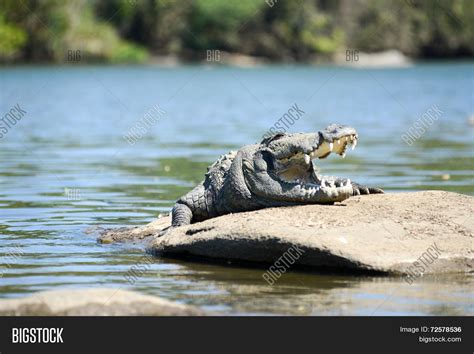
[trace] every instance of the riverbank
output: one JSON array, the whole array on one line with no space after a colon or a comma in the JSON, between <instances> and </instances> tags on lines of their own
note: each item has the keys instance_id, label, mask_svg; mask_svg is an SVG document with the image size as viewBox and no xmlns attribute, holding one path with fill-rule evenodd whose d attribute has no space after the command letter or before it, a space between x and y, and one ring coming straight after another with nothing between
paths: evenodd
<instances>
[{"instance_id":1,"label":"riverbank","mask_svg":"<svg viewBox=\"0 0 474 354\"><path fill-rule=\"evenodd\" d=\"M332 56L315 57L299 64L314 65L334 65L361 68L402 68L411 66L415 60L406 56L398 50L390 50L372 53L367 53L356 50L347 50L339 52ZM218 50L212 50L205 52L206 56L201 60L190 61L176 56L155 56L150 58L147 64L163 67L174 67L191 64L216 65L221 65L245 68L253 68L265 65L284 64L296 64L295 60L287 61L273 61L269 58L247 55L240 53L234 53Z\"/></svg>"}]
</instances>

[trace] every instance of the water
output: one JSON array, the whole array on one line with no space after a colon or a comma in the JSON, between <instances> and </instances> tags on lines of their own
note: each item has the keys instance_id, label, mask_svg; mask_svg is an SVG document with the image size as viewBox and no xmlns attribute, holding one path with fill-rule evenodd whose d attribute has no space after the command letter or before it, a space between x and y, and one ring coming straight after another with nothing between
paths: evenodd
<instances>
[{"instance_id":1,"label":"water","mask_svg":"<svg viewBox=\"0 0 474 354\"><path fill-rule=\"evenodd\" d=\"M272 287L261 279L262 270L158 259L146 274L131 285L123 277L131 265L142 260L143 250L137 246L96 244L96 235L84 232L91 226L145 225L160 213L169 211L174 201L201 180L208 164L225 152L256 141L295 103L306 113L291 127L290 131L315 131L335 121L356 127L360 135L359 146L344 159L332 157L319 163L323 172L382 187L389 192L430 189L440 189L474 195L474 128L467 123L473 113L473 63L452 64L418 65L408 69L360 70L329 67L279 66L250 69L196 66L168 69L152 67L20 67L0 69L2 116L18 103L27 113L0 141L0 258L4 266L0 270L0 297L7 298L59 287L123 287L229 314L444 315L473 314L471 275L428 276L411 285L396 277L358 277L288 272ZM433 104L443 112L423 136L410 146L400 138ZM139 141L130 146L123 136L157 104L166 111Z\"/></svg>"}]
</instances>

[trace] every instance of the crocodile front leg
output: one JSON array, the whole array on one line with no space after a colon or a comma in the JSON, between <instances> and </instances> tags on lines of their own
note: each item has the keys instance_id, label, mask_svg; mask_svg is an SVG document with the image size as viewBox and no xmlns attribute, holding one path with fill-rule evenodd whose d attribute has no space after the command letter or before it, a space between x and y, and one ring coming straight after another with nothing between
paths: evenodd
<instances>
[{"instance_id":1,"label":"crocodile front leg","mask_svg":"<svg viewBox=\"0 0 474 354\"><path fill-rule=\"evenodd\" d=\"M171 226L173 227L177 227L190 224L193 216L191 209L186 205L178 202L179 203L176 203L172 210L172 222Z\"/></svg>"},{"instance_id":2,"label":"crocodile front leg","mask_svg":"<svg viewBox=\"0 0 474 354\"><path fill-rule=\"evenodd\" d=\"M177 202L172 210L172 222L170 226L165 228L158 233L159 237L163 236L172 230L173 228L181 226L190 224L193 216L191 209L187 205Z\"/></svg>"}]
</instances>

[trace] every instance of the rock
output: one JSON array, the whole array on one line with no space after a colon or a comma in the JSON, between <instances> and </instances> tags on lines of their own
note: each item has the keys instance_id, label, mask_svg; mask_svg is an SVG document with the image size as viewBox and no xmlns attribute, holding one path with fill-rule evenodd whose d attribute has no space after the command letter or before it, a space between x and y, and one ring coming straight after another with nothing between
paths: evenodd
<instances>
[{"instance_id":1,"label":"rock","mask_svg":"<svg viewBox=\"0 0 474 354\"><path fill-rule=\"evenodd\" d=\"M161 67L168 68L173 68L178 67L184 64L177 56L173 55L164 55L162 56L158 55L157 55L150 57L149 64L154 65Z\"/></svg>"},{"instance_id":2,"label":"rock","mask_svg":"<svg viewBox=\"0 0 474 354\"><path fill-rule=\"evenodd\" d=\"M156 233L167 227L171 224L171 217L167 216L165 217L161 217L142 227L126 227L114 229L106 229L102 231L98 238L98 242L103 243L128 242L134 242L147 241L147 239L156 235Z\"/></svg>"},{"instance_id":3,"label":"rock","mask_svg":"<svg viewBox=\"0 0 474 354\"><path fill-rule=\"evenodd\" d=\"M469 272L473 271L474 209L474 197L444 191L425 191L409 193L395 193L354 197L335 205L310 205L280 208L271 208L250 212L231 214L174 229L161 238L151 238L148 248L154 255L178 258L190 258L268 265L273 264L288 251L296 252L298 256L291 267L321 270L325 269L355 272L370 272L402 274ZM131 240L132 233L140 235L160 232L156 221L143 228L143 232L134 229L128 234L122 230L119 234L108 238Z\"/></svg>"},{"instance_id":4,"label":"rock","mask_svg":"<svg viewBox=\"0 0 474 354\"><path fill-rule=\"evenodd\" d=\"M261 66L267 63L266 59L262 57L251 56L239 53L232 53L220 50L218 50L213 52L207 53L211 56L204 61L200 62L205 65L225 65L244 68L253 68Z\"/></svg>"},{"instance_id":5,"label":"rock","mask_svg":"<svg viewBox=\"0 0 474 354\"><path fill-rule=\"evenodd\" d=\"M266 62L263 58L235 53L223 53L222 57L222 63L226 65L245 68L252 68L261 66Z\"/></svg>"},{"instance_id":6,"label":"rock","mask_svg":"<svg viewBox=\"0 0 474 354\"><path fill-rule=\"evenodd\" d=\"M402 68L411 66L412 64L411 60L402 53L396 50L388 50L386 51L373 53L355 52L341 52L336 55L335 60L337 64L347 66L365 68Z\"/></svg>"},{"instance_id":7,"label":"rock","mask_svg":"<svg viewBox=\"0 0 474 354\"><path fill-rule=\"evenodd\" d=\"M144 295L130 291L120 289L88 288L90 289L59 290L40 292L26 297L15 299L6 299L0 300L0 316L7 316L119 316L187 316L204 315L205 313L194 307L176 303L154 296Z\"/></svg>"}]
</instances>

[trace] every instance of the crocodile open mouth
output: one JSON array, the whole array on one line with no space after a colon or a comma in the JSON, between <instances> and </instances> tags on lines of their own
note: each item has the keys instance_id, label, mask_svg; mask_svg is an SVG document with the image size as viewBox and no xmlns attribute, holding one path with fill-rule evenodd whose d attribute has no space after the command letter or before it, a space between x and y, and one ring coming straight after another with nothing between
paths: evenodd
<instances>
[{"instance_id":1,"label":"crocodile open mouth","mask_svg":"<svg viewBox=\"0 0 474 354\"><path fill-rule=\"evenodd\" d=\"M338 154L344 158L346 154L347 149L349 145L352 145L352 150L354 150L357 144L358 136L353 134L349 134L333 140L333 142L325 141L316 148L313 152L308 155L305 155L305 159L307 162L309 155L309 159L319 158L320 159L326 158L332 152Z\"/></svg>"},{"instance_id":2,"label":"crocodile open mouth","mask_svg":"<svg viewBox=\"0 0 474 354\"><path fill-rule=\"evenodd\" d=\"M330 141L325 140L316 147L312 152L305 154L301 152L295 154L291 157L277 160L277 173L280 179L286 182L301 183L314 183L320 181L316 170L317 168L311 160L318 158L321 159L328 157L331 153L336 153L344 158L347 150L350 145L353 151L357 145L358 137L356 134L348 134L334 139Z\"/></svg>"}]
</instances>

